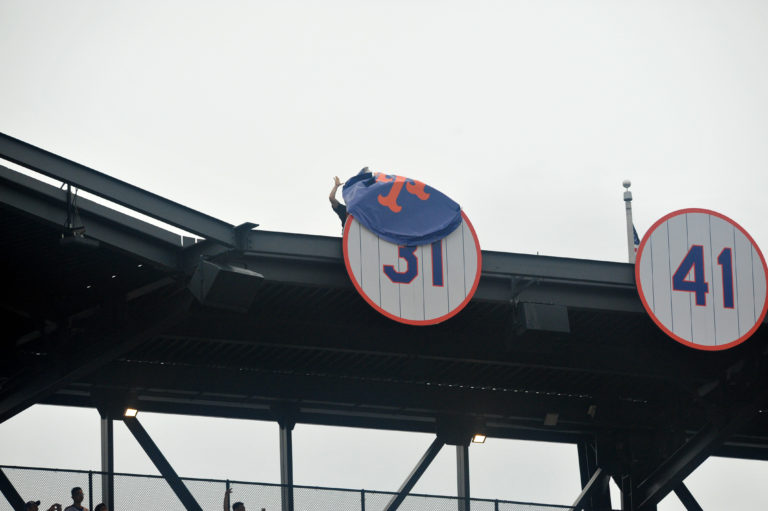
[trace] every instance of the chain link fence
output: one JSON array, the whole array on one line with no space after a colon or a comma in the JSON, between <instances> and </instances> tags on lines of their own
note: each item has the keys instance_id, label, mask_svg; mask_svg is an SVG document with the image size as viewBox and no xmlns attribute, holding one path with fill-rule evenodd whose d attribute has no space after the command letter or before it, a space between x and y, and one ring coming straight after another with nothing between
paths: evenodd
<instances>
[{"instance_id":1,"label":"chain link fence","mask_svg":"<svg viewBox=\"0 0 768 511\"><path fill-rule=\"evenodd\" d=\"M46 510L55 502L65 507L71 503L70 494L72 487L80 486L86 495L82 504L91 510L102 501L102 482L106 480L106 474L100 472L8 466L0 467L24 501L41 500L40 510ZM217 511L222 509L223 496L228 485L234 488L231 503L242 501L249 511L282 511L282 486L277 484L192 478L181 479L204 511ZM384 511L395 493L378 491L314 487L294 485L294 511ZM114 478L114 508L118 511L151 510L184 510L183 506L166 480L160 476L115 473ZM547 511L572 510L569 506L482 499L470 499L470 511ZM410 494L402 502L397 511L459 511L459 499L455 497ZM0 496L0 511L14 511L4 497Z\"/></svg>"}]
</instances>

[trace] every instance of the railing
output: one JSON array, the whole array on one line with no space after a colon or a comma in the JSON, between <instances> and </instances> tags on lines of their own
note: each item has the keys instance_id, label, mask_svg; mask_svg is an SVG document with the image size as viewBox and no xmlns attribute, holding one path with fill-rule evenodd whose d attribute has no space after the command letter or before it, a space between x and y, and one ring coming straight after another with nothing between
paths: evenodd
<instances>
[{"instance_id":1,"label":"railing","mask_svg":"<svg viewBox=\"0 0 768 511\"><path fill-rule=\"evenodd\" d=\"M106 476L103 472L9 466L0 467L24 501L41 500L40 510L46 510L55 502L66 506L71 503L70 492L73 487L80 486L86 495L83 504L91 510L102 501L102 482ZM249 511L281 511L281 485L276 484L194 478L182 478L183 482L204 510L218 511L222 509L223 495L228 484L233 488L231 503L242 501ZM395 493L369 490L358 490L294 485L294 511L383 511ZM182 510L183 507L167 482L160 476L114 473L114 508L118 511ZM547 511L570 510L570 506L472 498L470 502L470 511ZM399 511L458 511L458 498L432 495L409 494L399 507ZM0 495L0 511L14 511L6 499Z\"/></svg>"}]
</instances>

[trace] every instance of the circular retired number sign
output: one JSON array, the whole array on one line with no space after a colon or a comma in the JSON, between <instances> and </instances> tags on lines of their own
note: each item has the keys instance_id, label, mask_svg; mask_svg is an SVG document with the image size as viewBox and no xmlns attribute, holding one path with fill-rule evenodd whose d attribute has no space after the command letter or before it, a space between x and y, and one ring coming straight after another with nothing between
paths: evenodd
<instances>
[{"instance_id":1,"label":"circular retired number sign","mask_svg":"<svg viewBox=\"0 0 768 511\"><path fill-rule=\"evenodd\" d=\"M462 222L454 231L441 240L428 245L412 246L400 246L382 239L363 226L350 215L346 221L343 238L344 259L348 274L357 290L372 307L390 319L412 325L430 325L442 322L458 313L472 298L479 282L481 271L481 250L476 234L466 215L462 211Z\"/></svg>"},{"instance_id":2,"label":"circular retired number sign","mask_svg":"<svg viewBox=\"0 0 768 511\"><path fill-rule=\"evenodd\" d=\"M738 224L724 215L706 209L685 209L668 214L656 222L645 235L639 247L636 259L635 274L639 294L644 307L659 327L672 338L687 346L702 350L724 350L742 343L758 329L768 309L766 278L768 271L764 257L751 236Z\"/></svg>"}]
</instances>

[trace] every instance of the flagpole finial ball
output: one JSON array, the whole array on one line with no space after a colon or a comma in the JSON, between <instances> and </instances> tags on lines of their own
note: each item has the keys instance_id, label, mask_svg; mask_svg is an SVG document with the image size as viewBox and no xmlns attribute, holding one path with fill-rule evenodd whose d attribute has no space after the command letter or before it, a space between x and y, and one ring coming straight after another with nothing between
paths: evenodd
<instances>
[{"instance_id":1,"label":"flagpole finial ball","mask_svg":"<svg viewBox=\"0 0 768 511\"><path fill-rule=\"evenodd\" d=\"M622 184L624 188L629 189L629 188L631 185L631 181L627 179L628 180L624 180Z\"/></svg>"}]
</instances>

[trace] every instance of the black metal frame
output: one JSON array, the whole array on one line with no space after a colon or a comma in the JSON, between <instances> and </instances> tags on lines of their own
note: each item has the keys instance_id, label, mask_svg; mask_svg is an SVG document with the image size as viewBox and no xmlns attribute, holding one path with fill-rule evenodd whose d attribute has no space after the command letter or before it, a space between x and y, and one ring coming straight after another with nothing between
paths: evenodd
<instances>
[{"instance_id":1,"label":"black metal frame","mask_svg":"<svg viewBox=\"0 0 768 511\"><path fill-rule=\"evenodd\" d=\"M650 510L672 490L687 494L681 480L713 453L768 460L768 436L755 421L767 398L760 390L768 384L768 330L764 325L751 341L714 357L670 343L645 317L635 289L632 265L484 251L482 278L471 305L449 324L417 330L388 322L361 307L344 269L338 238L255 231L252 222L236 227L0 133L1 157L207 239L197 243L80 197L77 207L87 238L99 241L103 249L90 259L108 266L117 253L134 264L149 263L158 275L134 288L110 293L66 315L38 308L51 296L22 285L14 302L0 303L28 332L1 348L22 359L17 373L12 363L0 362L0 423L35 402L89 406L99 405L97 395L108 391L107 404L135 391L143 410L283 421L282 403L293 403L290 421L435 432L448 414L482 422L489 436L578 443L583 493L576 502L588 509L606 509L608 474L622 487L624 508ZM287 296L285 304L337 302L332 315L357 310L343 320L318 316L280 318L271 314L223 312L199 305L189 314L191 299L183 286L203 258L228 267L254 269L265 277L258 305L269 310L272 296ZM13 218L50 233L70 235L74 204L72 194L0 166L0 206ZM187 343L213 351L237 351L241 346L296 359L300 370L287 370L267 360L250 368L206 367L204 380L197 365L206 363L175 346ZM532 372L544 383L554 377L574 380L567 390L531 391L497 376L507 371ZM292 472L290 430L281 431L281 480L285 487L284 510L292 509ZM149 342L190 358L179 364L145 364L143 348ZM336 373L308 370L302 364L324 359L357 360ZM529 324L527 311L533 307L554 311L558 324ZM609 386L640 382L624 397ZM557 413L558 423L547 427L543 417ZM258 395L241 395L243 388L260 388ZM589 325L590 321L606 322L609 331ZM453 381L477 373L477 381ZM8 253L17 248L5 239ZM390 372L368 373L389 366ZM687 416L674 412L683 405ZM14 252L21 262L26 253Z\"/></svg>"}]
</instances>

